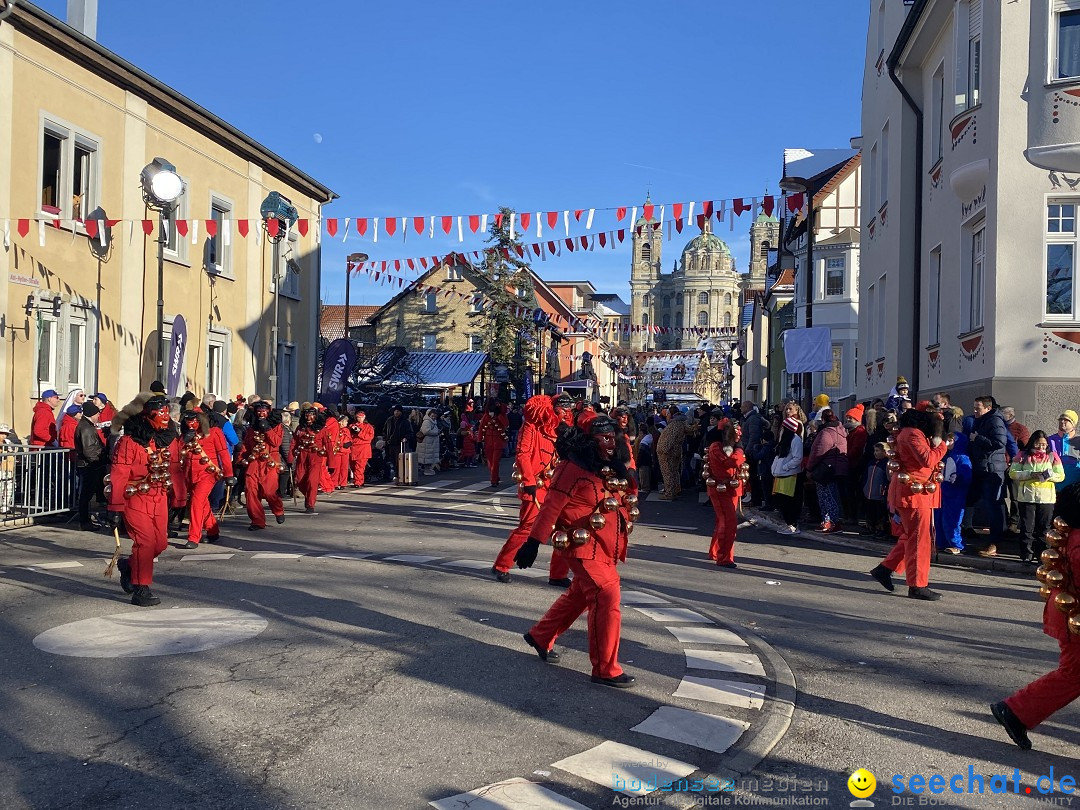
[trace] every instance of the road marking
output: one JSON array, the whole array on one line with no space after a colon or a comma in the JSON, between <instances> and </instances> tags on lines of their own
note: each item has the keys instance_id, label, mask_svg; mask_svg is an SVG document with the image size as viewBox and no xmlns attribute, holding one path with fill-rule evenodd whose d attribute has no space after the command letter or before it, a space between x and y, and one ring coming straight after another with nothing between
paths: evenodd
<instances>
[{"instance_id":1,"label":"road marking","mask_svg":"<svg viewBox=\"0 0 1080 810\"><path fill-rule=\"evenodd\" d=\"M748 643L735 633L726 629L712 627L690 626L670 626L666 628L679 642L694 644L718 644L740 646L746 647Z\"/></svg>"},{"instance_id":2,"label":"road marking","mask_svg":"<svg viewBox=\"0 0 1080 810\"><path fill-rule=\"evenodd\" d=\"M490 481L482 481L464 486L453 490L454 493L464 493L475 492L484 489L491 489Z\"/></svg>"},{"instance_id":3,"label":"road marking","mask_svg":"<svg viewBox=\"0 0 1080 810\"><path fill-rule=\"evenodd\" d=\"M493 567L491 561L469 560L453 560L442 563L443 566L477 570L482 570L489 571Z\"/></svg>"},{"instance_id":4,"label":"road marking","mask_svg":"<svg viewBox=\"0 0 1080 810\"><path fill-rule=\"evenodd\" d=\"M47 562L24 566L29 569L40 569L44 570L55 569L62 569L79 567L83 567L82 563L75 561L64 561L60 562Z\"/></svg>"},{"instance_id":5,"label":"road marking","mask_svg":"<svg viewBox=\"0 0 1080 810\"><path fill-rule=\"evenodd\" d=\"M269 559L294 560L307 555L301 553L269 552L254 553L251 558L254 559Z\"/></svg>"},{"instance_id":6,"label":"road marking","mask_svg":"<svg viewBox=\"0 0 1080 810\"><path fill-rule=\"evenodd\" d=\"M588 750L553 763L553 766L617 792L632 796L648 795L659 785L685 777L697 770L697 766L627 745L610 741L606 741Z\"/></svg>"},{"instance_id":7,"label":"road marking","mask_svg":"<svg viewBox=\"0 0 1080 810\"><path fill-rule=\"evenodd\" d=\"M739 674L764 677L766 674L757 656L751 653L741 653L725 651L695 650L685 650L687 669L709 670Z\"/></svg>"},{"instance_id":8,"label":"road marking","mask_svg":"<svg viewBox=\"0 0 1080 810\"><path fill-rule=\"evenodd\" d=\"M686 675L672 696L717 703L748 709L758 709L762 708L765 691L764 685Z\"/></svg>"},{"instance_id":9,"label":"road marking","mask_svg":"<svg viewBox=\"0 0 1080 810\"><path fill-rule=\"evenodd\" d=\"M268 626L267 619L250 612L216 608L176 608L168 610L129 612L78 621L53 628L42 633L33 640L34 646L46 652L60 655L94 658L124 658L193 653L243 641L258 635Z\"/></svg>"},{"instance_id":10,"label":"road marking","mask_svg":"<svg viewBox=\"0 0 1080 810\"><path fill-rule=\"evenodd\" d=\"M361 560L370 558L376 555L372 553L354 552L339 552L335 553L329 553L317 555L326 558L353 560Z\"/></svg>"},{"instance_id":11,"label":"road marking","mask_svg":"<svg viewBox=\"0 0 1080 810\"><path fill-rule=\"evenodd\" d=\"M382 561L389 561L416 564L421 564L440 559L438 556L422 555L402 554L392 556L384 557Z\"/></svg>"},{"instance_id":12,"label":"road marking","mask_svg":"<svg viewBox=\"0 0 1080 810\"><path fill-rule=\"evenodd\" d=\"M707 624L715 624L712 620L700 614L685 608L641 607L634 608L649 618L659 622L689 622Z\"/></svg>"},{"instance_id":13,"label":"road marking","mask_svg":"<svg viewBox=\"0 0 1080 810\"><path fill-rule=\"evenodd\" d=\"M628 590L630 591L622 591L621 596L621 604L626 605L643 604L662 605L671 604L666 600L653 595L638 591Z\"/></svg>"},{"instance_id":14,"label":"road marking","mask_svg":"<svg viewBox=\"0 0 1080 810\"><path fill-rule=\"evenodd\" d=\"M518 485L514 485L514 486L501 490L495 494L498 496L508 496L512 495L516 497L518 493L519 489Z\"/></svg>"},{"instance_id":15,"label":"road marking","mask_svg":"<svg viewBox=\"0 0 1080 810\"><path fill-rule=\"evenodd\" d=\"M186 554L180 557L180 561L186 561L190 560L197 561L214 561L231 559L235 555L231 553L198 553L196 554Z\"/></svg>"},{"instance_id":16,"label":"road marking","mask_svg":"<svg viewBox=\"0 0 1080 810\"><path fill-rule=\"evenodd\" d=\"M545 567L533 567L526 569L520 569L515 567L510 569L513 576L520 576L533 579L550 578L548 569Z\"/></svg>"},{"instance_id":17,"label":"road marking","mask_svg":"<svg viewBox=\"0 0 1080 810\"><path fill-rule=\"evenodd\" d=\"M538 810L589 810L585 806L559 795L544 787L519 777L510 779L440 800L429 802L430 806L440 810L500 810L514 808L526 808Z\"/></svg>"},{"instance_id":18,"label":"road marking","mask_svg":"<svg viewBox=\"0 0 1080 810\"><path fill-rule=\"evenodd\" d=\"M747 722L670 706L663 706L630 730L669 740L685 743L695 747L721 754L728 750L750 726Z\"/></svg>"}]
</instances>

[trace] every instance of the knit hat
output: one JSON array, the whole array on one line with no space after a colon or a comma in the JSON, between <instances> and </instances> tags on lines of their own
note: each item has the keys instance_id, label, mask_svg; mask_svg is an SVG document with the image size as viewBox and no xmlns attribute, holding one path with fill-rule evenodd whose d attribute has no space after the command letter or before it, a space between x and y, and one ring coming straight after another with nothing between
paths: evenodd
<instances>
[{"instance_id":1,"label":"knit hat","mask_svg":"<svg viewBox=\"0 0 1080 810\"><path fill-rule=\"evenodd\" d=\"M1077 412L1074 410L1068 409L1063 411L1059 418L1066 418L1070 420L1075 427L1078 419Z\"/></svg>"},{"instance_id":2,"label":"knit hat","mask_svg":"<svg viewBox=\"0 0 1080 810\"><path fill-rule=\"evenodd\" d=\"M896 384L897 389L909 387L908 381L902 376L898 376Z\"/></svg>"},{"instance_id":3,"label":"knit hat","mask_svg":"<svg viewBox=\"0 0 1080 810\"><path fill-rule=\"evenodd\" d=\"M825 394L820 394L814 398L813 403L815 409L818 410L828 407L830 403L830 398Z\"/></svg>"},{"instance_id":4,"label":"knit hat","mask_svg":"<svg viewBox=\"0 0 1080 810\"><path fill-rule=\"evenodd\" d=\"M91 402L85 402L82 407L82 412L84 416L92 416L100 413L100 409L95 405Z\"/></svg>"},{"instance_id":5,"label":"knit hat","mask_svg":"<svg viewBox=\"0 0 1080 810\"><path fill-rule=\"evenodd\" d=\"M781 425L795 433L799 432L801 425L798 419L793 416L789 416L784 419Z\"/></svg>"},{"instance_id":6,"label":"knit hat","mask_svg":"<svg viewBox=\"0 0 1080 810\"><path fill-rule=\"evenodd\" d=\"M846 411L845 417L851 418L857 421L861 422L864 414L864 407L861 403Z\"/></svg>"},{"instance_id":7,"label":"knit hat","mask_svg":"<svg viewBox=\"0 0 1080 810\"><path fill-rule=\"evenodd\" d=\"M227 410L228 403L224 400L218 400L215 401L211 407L213 412L221 414L224 414Z\"/></svg>"}]
</instances>

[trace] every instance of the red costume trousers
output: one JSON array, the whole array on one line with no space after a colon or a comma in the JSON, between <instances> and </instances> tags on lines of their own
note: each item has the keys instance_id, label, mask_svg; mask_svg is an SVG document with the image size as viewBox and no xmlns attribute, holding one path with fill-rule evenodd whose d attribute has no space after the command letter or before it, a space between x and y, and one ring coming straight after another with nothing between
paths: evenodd
<instances>
[{"instance_id":1,"label":"red costume trousers","mask_svg":"<svg viewBox=\"0 0 1080 810\"><path fill-rule=\"evenodd\" d=\"M1004 701L1028 730L1034 728L1050 716L1080 696L1080 641L1071 639L1064 641L1059 641L1060 655L1058 668L1024 687Z\"/></svg>"},{"instance_id":2,"label":"red costume trousers","mask_svg":"<svg viewBox=\"0 0 1080 810\"><path fill-rule=\"evenodd\" d=\"M215 476L208 474L189 484L190 512L188 538L190 542L199 543L204 529L209 537L216 538L219 534L219 526L209 502L209 496L217 481Z\"/></svg>"},{"instance_id":3,"label":"red costume trousers","mask_svg":"<svg viewBox=\"0 0 1080 810\"><path fill-rule=\"evenodd\" d=\"M270 468L268 463L263 461L252 461L248 466L245 476L245 504L252 525L264 528L267 522L261 500L265 499L275 517L285 514L282 499L278 493L279 475L277 467Z\"/></svg>"},{"instance_id":4,"label":"red costume trousers","mask_svg":"<svg viewBox=\"0 0 1080 810\"><path fill-rule=\"evenodd\" d=\"M498 484L500 480L500 465L503 453L506 443L494 441L486 441L484 445L485 460L489 469L490 475L490 481L492 485Z\"/></svg>"},{"instance_id":5,"label":"red costume trousers","mask_svg":"<svg viewBox=\"0 0 1080 810\"><path fill-rule=\"evenodd\" d=\"M509 536L499 553L494 564L495 569L502 572L509 571L514 564L514 556L528 538L534 523L539 513L539 506L532 500L520 502L519 515L519 525ZM553 553L551 559L549 570L549 579L554 580L560 580L568 577L571 568L563 555Z\"/></svg>"},{"instance_id":6,"label":"red costume trousers","mask_svg":"<svg viewBox=\"0 0 1080 810\"><path fill-rule=\"evenodd\" d=\"M169 499L166 490L154 488L149 494L137 494L126 500L123 513L125 525L132 541L132 549L129 561L131 572L131 580L134 585L152 585L154 560L167 548Z\"/></svg>"},{"instance_id":7,"label":"red costume trousers","mask_svg":"<svg viewBox=\"0 0 1080 810\"><path fill-rule=\"evenodd\" d=\"M366 466L370 458L370 454L366 455L353 453L350 460L354 486L360 487L364 486Z\"/></svg>"},{"instance_id":8,"label":"red costume trousers","mask_svg":"<svg viewBox=\"0 0 1080 810\"><path fill-rule=\"evenodd\" d=\"M326 459L314 452L302 451L298 454L295 471L296 485L304 495L305 508L314 508L316 504L321 481L325 473Z\"/></svg>"},{"instance_id":9,"label":"red costume trousers","mask_svg":"<svg viewBox=\"0 0 1080 810\"><path fill-rule=\"evenodd\" d=\"M583 612L588 611L588 636L592 675L603 678L613 678L624 672L618 662L618 651L621 631L620 578L613 560L582 560L571 557L569 564L574 573L573 582L567 591L555 601L544 616L529 632L538 646L550 651L558 636L569 628Z\"/></svg>"},{"instance_id":10,"label":"red costume trousers","mask_svg":"<svg viewBox=\"0 0 1080 810\"><path fill-rule=\"evenodd\" d=\"M901 520L900 537L881 565L899 574L905 574L907 585L911 587L927 587L929 583L930 560L932 545L931 528L933 520L933 510L929 508L901 508L897 510Z\"/></svg>"},{"instance_id":11,"label":"red costume trousers","mask_svg":"<svg viewBox=\"0 0 1080 810\"><path fill-rule=\"evenodd\" d=\"M346 449L336 455L334 480L337 487L345 487L348 483L348 476L351 457L350 450Z\"/></svg>"},{"instance_id":12,"label":"red costume trousers","mask_svg":"<svg viewBox=\"0 0 1080 810\"><path fill-rule=\"evenodd\" d=\"M710 558L719 564L733 563L733 548L736 537L737 523L736 505L737 491L735 496L731 496L727 492L721 493L714 487L708 487L709 497L715 512L715 525L709 551Z\"/></svg>"}]
</instances>

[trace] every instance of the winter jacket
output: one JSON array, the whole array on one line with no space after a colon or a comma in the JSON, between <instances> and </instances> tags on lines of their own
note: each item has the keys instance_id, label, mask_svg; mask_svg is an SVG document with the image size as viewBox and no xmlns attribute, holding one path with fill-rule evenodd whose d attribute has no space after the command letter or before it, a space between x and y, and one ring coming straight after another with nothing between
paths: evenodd
<instances>
[{"instance_id":1,"label":"winter jacket","mask_svg":"<svg viewBox=\"0 0 1080 810\"><path fill-rule=\"evenodd\" d=\"M1066 479L1056 488L1061 489L1080 480L1080 435L1074 435L1070 437L1065 437L1058 433L1048 436L1049 449L1058 455L1062 463Z\"/></svg>"},{"instance_id":2,"label":"winter jacket","mask_svg":"<svg viewBox=\"0 0 1080 810\"><path fill-rule=\"evenodd\" d=\"M47 402L39 401L34 407L31 431L28 443L33 446L56 446L58 433L53 410Z\"/></svg>"},{"instance_id":3,"label":"winter jacket","mask_svg":"<svg viewBox=\"0 0 1080 810\"><path fill-rule=\"evenodd\" d=\"M882 501L886 500L889 484L889 480L887 472L887 459L876 459L867 470L866 478L861 490L862 494L867 500L876 501Z\"/></svg>"},{"instance_id":4,"label":"winter jacket","mask_svg":"<svg viewBox=\"0 0 1080 810\"><path fill-rule=\"evenodd\" d=\"M789 455L785 456L776 455L771 468L772 473L775 478L798 475L803 470L803 439L796 434L792 439Z\"/></svg>"},{"instance_id":5,"label":"winter jacket","mask_svg":"<svg viewBox=\"0 0 1080 810\"><path fill-rule=\"evenodd\" d=\"M821 428L814 441L807 467L809 471L821 464L831 464L833 468L833 476L838 477L846 477L848 473L847 435L843 426L837 423L832 423Z\"/></svg>"},{"instance_id":6,"label":"winter jacket","mask_svg":"<svg viewBox=\"0 0 1080 810\"><path fill-rule=\"evenodd\" d=\"M768 427L767 421L761 414L757 407L754 407L744 415L740 421L742 432L742 444L744 448L756 448L760 443L762 433L764 428Z\"/></svg>"},{"instance_id":7,"label":"winter jacket","mask_svg":"<svg viewBox=\"0 0 1080 810\"><path fill-rule=\"evenodd\" d=\"M1060 458L1052 450L1040 456L1026 452L1009 466L1009 477L1018 483L1017 492L1017 501L1025 503L1056 503L1056 484L1065 481L1065 472Z\"/></svg>"},{"instance_id":8,"label":"winter jacket","mask_svg":"<svg viewBox=\"0 0 1080 810\"><path fill-rule=\"evenodd\" d=\"M417 463L421 465L437 465L440 461L440 430L436 419L425 417L417 435Z\"/></svg>"},{"instance_id":9,"label":"winter jacket","mask_svg":"<svg viewBox=\"0 0 1080 810\"><path fill-rule=\"evenodd\" d=\"M975 476L990 474L1004 476L1007 469L1007 447L1013 439L999 410L995 409L975 419L973 430L975 437L969 445L969 455L971 459Z\"/></svg>"},{"instance_id":10,"label":"winter jacket","mask_svg":"<svg viewBox=\"0 0 1080 810\"><path fill-rule=\"evenodd\" d=\"M858 472L861 466L863 456L869 436L864 426L859 425L847 434L847 454L849 462L849 471Z\"/></svg>"},{"instance_id":11,"label":"winter jacket","mask_svg":"<svg viewBox=\"0 0 1080 810\"><path fill-rule=\"evenodd\" d=\"M64 448L73 449L75 446L75 431L77 426L81 420L69 414L65 413L61 421L58 436L58 446Z\"/></svg>"},{"instance_id":12,"label":"winter jacket","mask_svg":"<svg viewBox=\"0 0 1080 810\"><path fill-rule=\"evenodd\" d=\"M105 465L105 447L96 425L89 418L85 417L79 420L74 432L74 444L76 452L76 466L81 469L93 466Z\"/></svg>"}]
</instances>

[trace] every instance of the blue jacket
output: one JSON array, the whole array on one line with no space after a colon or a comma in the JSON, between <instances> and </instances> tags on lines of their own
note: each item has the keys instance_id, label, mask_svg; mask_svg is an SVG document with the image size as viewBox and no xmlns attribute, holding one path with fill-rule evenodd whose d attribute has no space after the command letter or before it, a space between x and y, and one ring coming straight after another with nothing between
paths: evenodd
<instances>
[{"instance_id":1,"label":"blue jacket","mask_svg":"<svg viewBox=\"0 0 1080 810\"><path fill-rule=\"evenodd\" d=\"M1007 469L1007 449L1011 436L1004 419L998 410L994 409L975 419L972 433L976 434L969 447L969 453L974 475L996 474L1003 477Z\"/></svg>"}]
</instances>

